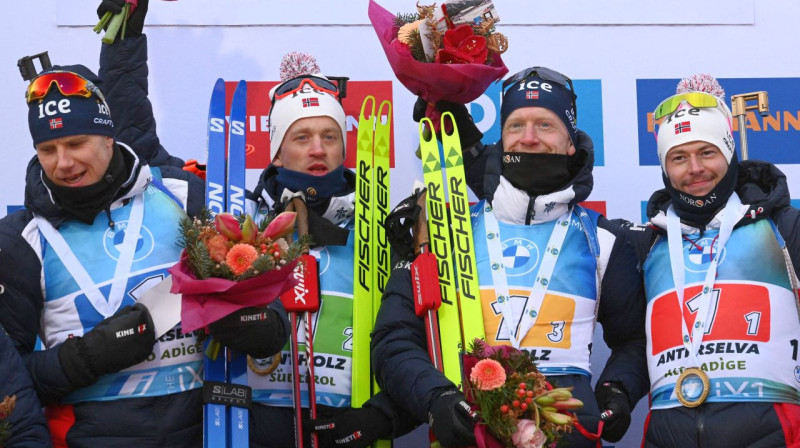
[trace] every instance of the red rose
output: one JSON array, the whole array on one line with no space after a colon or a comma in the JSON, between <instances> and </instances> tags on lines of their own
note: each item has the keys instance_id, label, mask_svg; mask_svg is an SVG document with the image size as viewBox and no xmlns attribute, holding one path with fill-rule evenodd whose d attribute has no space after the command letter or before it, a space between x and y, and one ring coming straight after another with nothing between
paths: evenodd
<instances>
[{"instance_id":1,"label":"red rose","mask_svg":"<svg viewBox=\"0 0 800 448\"><path fill-rule=\"evenodd\" d=\"M438 50L435 58L435 62L448 64L455 63L477 63L481 64L485 63L488 53L485 37L474 34L474 31L469 24L463 24L446 31L443 37L443 48Z\"/></svg>"}]
</instances>

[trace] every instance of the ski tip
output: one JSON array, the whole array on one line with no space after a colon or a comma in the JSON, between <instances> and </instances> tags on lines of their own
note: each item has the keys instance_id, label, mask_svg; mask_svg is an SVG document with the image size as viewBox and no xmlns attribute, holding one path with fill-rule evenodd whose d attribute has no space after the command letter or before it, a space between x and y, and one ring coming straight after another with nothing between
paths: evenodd
<instances>
[{"instance_id":1,"label":"ski tip","mask_svg":"<svg viewBox=\"0 0 800 448\"><path fill-rule=\"evenodd\" d=\"M386 100L382 101L378 109L378 117L383 117L384 115L387 116L387 121L391 121L392 108L392 104L389 100Z\"/></svg>"},{"instance_id":2,"label":"ski tip","mask_svg":"<svg viewBox=\"0 0 800 448\"><path fill-rule=\"evenodd\" d=\"M441 126L440 128L443 136L448 136L458 135L458 132L456 122L454 116L449 110L441 114ZM450 120L451 125L450 127L446 126L446 118ZM447 132L448 127L453 132Z\"/></svg>"},{"instance_id":3,"label":"ski tip","mask_svg":"<svg viewBox=\"0 0 800 448\"><path fill-rule=\"evenodd\" d=\"M419 122L419 129L420 141L424 143L429 143L435 140L435 137L432 131L433 127L433 122L427 117L423 117Z\"/></svg>"},{"instance_id":4,"label":"ski tip","mask_svg":"<svg viewBox=\"0 0 800 448\"><path fill-rule=\"evenodd\" d=\"M360 113L359 120L371 120L375 115L375 111L376 101L374 96L368 95L364 99ZM371 104L370 109L370 114L367 116L365 116L365 111L367 110L368 104Z\"/></svg>"}]
</instances>

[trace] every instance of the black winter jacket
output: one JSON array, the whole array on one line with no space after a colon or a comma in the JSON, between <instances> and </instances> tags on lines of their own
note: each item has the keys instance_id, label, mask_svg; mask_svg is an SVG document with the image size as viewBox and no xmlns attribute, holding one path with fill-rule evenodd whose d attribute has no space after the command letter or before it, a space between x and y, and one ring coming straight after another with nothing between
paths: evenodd
<instances>
[{"instance_id":1,"label":"black winter jacket","mask_svg":"<svg viewBox=\"0 0 800 448\"><path fill-rule=\"evenodd\" d=\"M796 423L800 417L800 406L768 403L741 402L737 403L705 403L695 408L678 407L651 411L645 433L644 447L670 446L693 447L720 446L775 447L792 445L791 441L785 438L786 434L797 434L800 426ZM800 210L790 206L790 199L785 175L770 163L750 160L739 162L737 184L735 190L743 203L749 206L748 213L736 224L736 228L753 224L758 220L771 219L786 243L786 247L796 275L800 261ZM624 237L636 251L639 269L644 264L657 238L666 238L666 229L661 225L651 224L645 227L635 227L624 233ZM672 202L666 190L662 189L654 193L648 202L647 213L651 223L663 223L666 210ZM648 374L645 370L631 373L646 379ZM785 417L784 412L789 412L795 424ZM796 314L785 318L797 319Z\"/></svg>"},{"instance_id":2,"label":"black winter jacket","mask_svg":"<svg viewBox=\"0 0 800 448\"><path fill-rule=\"evenodd\" d=\"M395 400L421 421L426 421L433 401L438 395L455 386L434 368L428 356L423 320L415 315L409 260L403 260L395 265L385 293L375 326L372 343L372 363L379 385ZM634 253L616 236L622 223L609 221L600 215L597 225L601 241L601 254L606 253L607 267L602 279L597 320L603 325L604 339L613 352L601 377L618 382L628 393L632 407L646 393L648 386L647 379L628 374L631 365L639 365L646 369L644 323L645 304L642 289L629 280L637 278ZM476 195L491 201L504 201L498 188L502 171L501 147L490 146L467 158L467 182ZM576 155L581 167L572 182L561 191L572 191L570 206L586 199L592 190L593 145L587 134L580 132ZM600 413L593 393L589 377L581 375L555 376L558 386L574 386L573 394L584 402L584 407L577 412L581 424L589 431L596 433ZM596 446L576 431L567 436L569 446ZM536 208L531 206L521 212L527 220L532 220L531 211Z\"/></svg>"}]
</instances>

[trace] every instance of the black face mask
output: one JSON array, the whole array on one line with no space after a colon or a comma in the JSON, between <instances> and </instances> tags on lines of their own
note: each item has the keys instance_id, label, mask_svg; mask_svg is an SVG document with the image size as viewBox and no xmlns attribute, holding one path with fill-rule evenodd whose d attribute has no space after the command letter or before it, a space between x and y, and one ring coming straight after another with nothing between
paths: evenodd
<instances>
[{"instance_id":1,"label":"black face mask","mask_svg":"<svg viewBox=\"0 0 800 448\"><path fill-rule=\"evenodd\" d=\"M670 196L672 204L681 220L695 227L702 229L713 219L719 209L724 206L735 189L738 171L738 162L735 152L729 164L727 172L716 186L708 194L701 196L696 196L680 191L673 187L668 177L662 172L663 181Z\"/></svg>"},{"instance_id":2,"label":"black face mask","mask_svg":"<svg viewBox=\"0 0 800 448\"><path fill-rule=\"evenodd\" d=\"M112 158L106 173L99 181L91 185L79 187L68 187L56 185L46 175L42 176L43 181L52 194L57 205L73 218L91 225L98 213L109 207L120 191L123 184L128 178L129 166L132 166L132 162L125 159L121 150L114 144Z\"/></svg>"},{"instance_id":3,"label":"black face mask","mask_svg":"<svg viewBox=\"0 0 800 448\"><path fill-rule=\"evenodd\" d=\"M533 197L557 191L569 184L574 177L571 167L571 156L560 154L523 153L513 153L503 152L503 176L515 187L526 192Z\"/></svg>"}]
</instances>

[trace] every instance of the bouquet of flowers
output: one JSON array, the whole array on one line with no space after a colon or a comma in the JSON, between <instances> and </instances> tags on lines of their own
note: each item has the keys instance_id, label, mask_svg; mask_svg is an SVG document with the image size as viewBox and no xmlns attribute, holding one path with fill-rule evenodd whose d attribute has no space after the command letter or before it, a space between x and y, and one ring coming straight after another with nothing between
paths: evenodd
<instances>
[{"instance_id":1,"label":"bouquet of flowers","mask_svg":"<svg viewBox=\"0 0 800 448\"><path fill-rule=\"evenodd\" d=\"M118 32L120 35L120 40L124 40L127 22L138 6L138 0L125 0L119 13L115 13L108 11L103 15L93 29L94 32L98 34L105 28L106 32L102 38L102 42L108 44L113 44Z\"/></svg>"},{"instance_id":2,"label":"bouquet of flowers","mask_svg":"<svg viewBox=\"0 0 800 448\"><path fill-rule=\"evenodd\" d=\"M571 431L575 417L569 411L582 407L583 403L572 396L571 388L554 388L537 369L531 356L525 352L506 346L493 347L476 338L465 356L464 363L465 372L469 372L469 380L466 384L465 390L467 399L476 405L482 422L476 425L476 439L480 448L537 448L556 445L563 433Z\"/></svg>"},{"instance_id":3,"label":"bouquet of flowers","mask_svg":"<svg viewBox=\"0 0 800 448\"><path fill-rule=\"evenodd\" d=\"M495 19L489 14L466 15L464 8L454 8L455 3L464 3L472 9L480 7L492 7L490 1L463 0L459 2L445 2L441 7L445 14L440 18L435 4L430 6L418 6L418 13L396 16L380 6L374 0L370 0L368 15L396 77L409 91L427 101L430 105L426 114L436 123L434 103L443 100L460 104L466 104L478 98L492 82L502 78L508 71L500 56L508 47L507 38L494 30ZM469 23L459 23L460 19Z\"/></svg>"},{"instance_id":4,"label":"bouquet of flowers","mask_svg":"<svg viewBox=\"0 0 800 448\"><path fill-rule=\"evenodd\" d=\"M16 402L16 395L10 397L6 395L0 404L0 448L2 448L10 437L12 428L10 422L5 421L13 412Z\"/></svg>"},{"instance_id":5,"label":"bouquet of flowers","mask_svg":"<svg viewBox=\"0 0 800 448\"><path fill-rule=\"evenodd\" d=\"M308 246L310 238L302 237L290 244L285 238L293 233L296 214L292 212L281 213L270 221L257 226L249 215L235 217L229 213L219 213L213 219L206 210L197 218L184 218L181 223L182 238L179 243L184 249L179 262L168 271L173 275L172 293L182 293L181 319L183 331L188 332L203 327L241 308L266 305L276 299L296 282L291 274L299 257Z\"/></svg>"}]
</instances>

